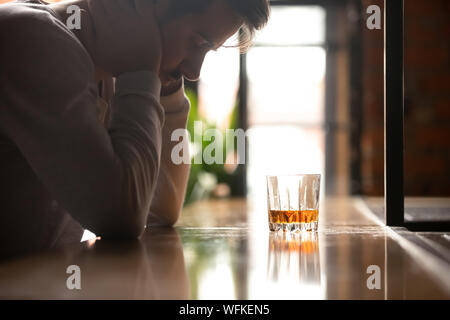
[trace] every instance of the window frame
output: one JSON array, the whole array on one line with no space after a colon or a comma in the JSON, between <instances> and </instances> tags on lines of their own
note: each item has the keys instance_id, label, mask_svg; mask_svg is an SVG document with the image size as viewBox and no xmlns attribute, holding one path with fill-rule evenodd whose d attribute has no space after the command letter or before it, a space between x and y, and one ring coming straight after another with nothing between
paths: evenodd
<instances>
[{"instance_id":1,"label":"window frame","mask_svg":"<svg viewBox=\"0 0 450 320\"><path fill-rule=\"evenodd\" d=\"M398 227L404 227L412 231L450 231L450 221L446 220L434 221L427 221L421 220L409 221L405 221L404 170L404 60L404 0L384 0L385 38L384 52L385 60L385 71L384 80L385 86L384 90L385 94L384 115L385 119L385 161L384 165L385 171L385 222L387 226Z\"/></svg>"}]
</instances>

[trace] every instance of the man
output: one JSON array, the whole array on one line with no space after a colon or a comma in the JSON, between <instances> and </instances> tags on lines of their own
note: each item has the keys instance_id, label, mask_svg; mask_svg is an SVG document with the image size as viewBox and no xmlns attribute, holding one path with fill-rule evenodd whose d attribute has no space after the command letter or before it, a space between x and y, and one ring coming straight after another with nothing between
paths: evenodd
<instances>
[{"instance_id":1,"label":"man","mask_svg":"<svg viewBox=\"0 0 450 320\"><path fill-rule=\"evenodd\" d=\"M172 146L177 143L169 140L173 130L185 127L189 106L183 90L183 77L192 80L198 79L205 53L219 47L239 29L249 34L265 25L268 18L267 0L79 0L47 5L37 0L22 0L0 6L0 178L0 249L3 255L22 253L80 240L84 227L104 238L136 238L142 234L146 225L173 225L178 219L183 202L190 166L173 164L170 158ZM72 4L81 9L81 29L70 30L65 23L73 12L66 10ZM108 86L115 77L115 92Z\"/></svg>"}]
</instances>

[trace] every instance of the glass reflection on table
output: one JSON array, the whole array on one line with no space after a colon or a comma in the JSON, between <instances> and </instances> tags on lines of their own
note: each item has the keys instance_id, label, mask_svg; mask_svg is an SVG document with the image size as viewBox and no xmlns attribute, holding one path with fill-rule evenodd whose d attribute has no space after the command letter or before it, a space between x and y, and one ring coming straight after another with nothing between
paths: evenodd
<instances>
[{"instance_id":1,"label":"glass reflection on table","mask_svg":"<svg viewBox=\"0 0 450 320\"><path fill-rule=\"evenodd\" d=\"M267 271L267 282L265 294L267 298L276 299L321 299L325 296L322 291L321 280L319 241L319 237L317 232L290 233L285 232L269 233L268 246Z\"/></svg>"},{"instance_id":2,"label":"glass reflection on table","mask_svg":"<svg viewBox=\"0 0 450 320\"><path fill-rule=\"evenodd\" d=\"M318 237L317 232L295 233L270 233L269 240L268 267L267 268L269 281L293 281L308 284L320 284L320 263Z\"/></svg>"}]
</instances>

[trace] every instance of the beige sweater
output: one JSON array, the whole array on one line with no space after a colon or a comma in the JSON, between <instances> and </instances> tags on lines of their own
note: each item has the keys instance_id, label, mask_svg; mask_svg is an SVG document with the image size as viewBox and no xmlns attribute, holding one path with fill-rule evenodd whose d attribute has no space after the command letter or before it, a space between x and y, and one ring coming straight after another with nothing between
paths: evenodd
<instances>
[{"instance_id":1,"label":"beige sweater","mask_svg":"<svg viewBox=\"0 0 450 320\"><path fill-rule=\"evenodd\" d=\"M145 71L125 74L117 78L110 106L99 98L98 85L95 81L93 61L75 35L45 6L40 4L11 3L0 6L0 258L81 240L84 227L98 235L118 233L118 225L128 226L127 217L134 214L148 214L148 224L173 224L178 217L183 203L189 171L189 165L174 165L170 159L172 147L177 143L170 140L171 133L178 128L185 128L189 107L189 103L182 89L170 96L160 98L160 81L156 74ZM109 109L109 119L103 122L105 107Z\"/></svg>"}]
</instances>

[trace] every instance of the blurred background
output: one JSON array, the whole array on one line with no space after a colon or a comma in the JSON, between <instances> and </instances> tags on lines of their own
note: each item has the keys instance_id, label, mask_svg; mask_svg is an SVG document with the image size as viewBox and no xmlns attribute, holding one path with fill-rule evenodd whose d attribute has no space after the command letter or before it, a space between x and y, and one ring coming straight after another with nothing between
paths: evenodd
<instances>
[{"instance_id":1,"label":"blurred background","mask_svg":"<svg viewBox=\"0 0 450 320\"><path fill-rule=\"evenodd\" d=\"M194 121L203 121L203 129L216 128L224 132L228 128L243 128L246 133L245 165L217 165L193 164L185 204L208 198L243 196L251 197L265 194L265 175L276 173L321 173L323 177L322 192L327 195L353 195L382 196L384 187L383 52L383 30L369 30L366 26L366 7L377 4L383 13L383 0L306 0L276 1L272 2L272 17L267 27L257 34L254 45L246 54L240 55L237 48L222 48L207 55L199 82L185 84L192 104L188 127L191 133L193 154L203 151L209 142L194 145ZM450 196L450 104L450 61L449 57L450 19L450 2L443 0L405 1L405 196ZM231 150L223 159L237 159L236 150ZM231 39L227 45L233 45L237 39Z\"/></svg>"}]
</instances>

